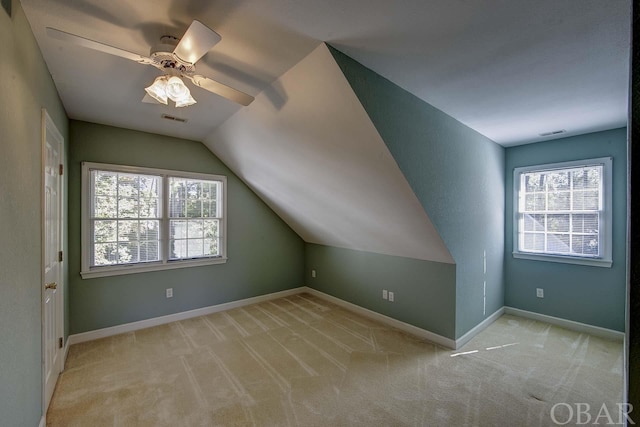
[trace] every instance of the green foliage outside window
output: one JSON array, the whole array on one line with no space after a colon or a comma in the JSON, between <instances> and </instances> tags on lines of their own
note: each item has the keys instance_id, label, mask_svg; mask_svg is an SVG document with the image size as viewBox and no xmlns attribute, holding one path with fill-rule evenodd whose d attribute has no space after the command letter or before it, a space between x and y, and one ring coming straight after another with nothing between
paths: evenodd
<instances>
[{"instance_id":1,"label":"green foliage outside window","mask_svg":"<svg viewBox=\"0 0 640 427\"><path fill-rule=\"evenodd\" d=\"M93 237L92 266L100 266L161 261L162 193L163 176L159 176L96 170L91 171L93 190L91 222ZM221 182L216 181L168 177L168 201L167 206L169 259L174 260L216 256L220 256L220 207L218 203Z\"/></svg>"},{"instance_id":2,"label":"green foliage outside window","mask_svg":"<svg viewBox=\"0 0 640 427\"><path fill-rule=\"evenodd\" d=\"M94 238L93 265L106 265L145 262L159 260L160 194L161 177L157 176L100 171L92 171L94 195L93 208L93 234Z\"/></svg>"}]
</instances>

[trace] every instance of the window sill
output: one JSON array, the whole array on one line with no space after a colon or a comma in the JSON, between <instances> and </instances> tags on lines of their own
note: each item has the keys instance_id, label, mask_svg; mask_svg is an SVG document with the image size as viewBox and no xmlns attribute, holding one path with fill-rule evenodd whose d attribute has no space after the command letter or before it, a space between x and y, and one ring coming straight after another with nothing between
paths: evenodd
<instances>
[{"instance_id":1,"label":"window sill","mask_svg":"<svg viewBox=\"0 0 640 427\"><path fill-rule=\"evenodd\" d=\"M85 271L80 272L82 278L86 279L122 275L155 271L202 266L226 263L227 257L216 257L214 258L209 258L192 260L172 261L164 263L156 263L144 265L112 266L98 267Z\"/></svg>"},{"instance_id":2,"label":"window sill","mask_svg":"<svg viewBox=\"0 0 640 427\"><path fill-rule=\"evenodd\" d=\"M523 259L541 261L573 264L609 268L612 266L612 260L591 258L583 258L563 256L558 255L540 254L517 252L513 252L513 257L519 259Z\"/></svg>"}]
</instances>

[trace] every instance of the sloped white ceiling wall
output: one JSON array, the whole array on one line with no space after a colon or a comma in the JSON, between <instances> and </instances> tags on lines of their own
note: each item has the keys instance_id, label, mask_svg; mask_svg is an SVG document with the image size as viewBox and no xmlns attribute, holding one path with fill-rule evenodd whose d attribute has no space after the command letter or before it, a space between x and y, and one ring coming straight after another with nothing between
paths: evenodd
<instances>
[{"instance_id":1,"label":"sloped white ceiling wall","mask_svg":"<svg viewBox=\"0 0 640 427\"><path fill-rule=\"evenodd\" d=\"M221 125L204 143L242 179L307 242L378 253L448 263L455 262L443 242L325 44L321 44L310 54L278 79L248 107L241 110Z\"/></svg>"}]
</instances>

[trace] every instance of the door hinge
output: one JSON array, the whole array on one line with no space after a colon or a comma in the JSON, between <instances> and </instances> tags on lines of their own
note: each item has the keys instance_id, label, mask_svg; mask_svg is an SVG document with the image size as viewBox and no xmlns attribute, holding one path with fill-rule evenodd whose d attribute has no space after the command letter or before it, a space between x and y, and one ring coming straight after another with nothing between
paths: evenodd
<instances>
[{"instance_id":1,"label":"door hinge","mask_svg":"<svg viewBox=\"0 0 640 427\"><path fill-rule=\"evenodd\" d=\"M59 166L59 175L63 175L64 171L64 166L65 165L61 164Z\"/></svg>"},{"instance_id":2,"label":"door hinge","mask_svg":"<svg viewBox=\"0 0 640 427\"><path fill-rule=\"evenodd\" d=\"M58 341L59 348L63 348L63 339L61 336Z\"/></svg>"},{"instance_id":3,"label":"door hinge","mask_svg":"<svg viewBox=\"0 0 640 427\"><path fill-rule=\"evenodd\" d=\"M63 251L59 251L58 260L60 262L64 261L63 260Z\"/></svg>"}]
</instances>

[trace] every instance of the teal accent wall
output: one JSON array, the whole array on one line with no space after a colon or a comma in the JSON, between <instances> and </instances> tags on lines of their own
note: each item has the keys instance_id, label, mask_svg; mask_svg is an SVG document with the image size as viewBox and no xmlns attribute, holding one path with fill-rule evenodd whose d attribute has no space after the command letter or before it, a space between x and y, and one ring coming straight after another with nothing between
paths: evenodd
<instances>
[{"instance_id":1,"label":"teal accent wall","mask_svg":"<svg viewBox=\"0 0 640 427\"><path fill-rule=\"evenodd\" d=\"M2 98L0 105L0 192L2 199L0 206L0 233L3 243L0 247L0 423L7 426L37 426L42 415L41 312L42 279L41 208L42 147L41 136L41 109L46 108L62 135L67 139L67 117L19 1L13 0L12 18L0 9L0 39L2 43L2 60L0 64L0 91Z\"/></svg>"},{"instance_id":2,"label":"teal accent wall","mask_svg":"<svg viewBox=\"0 0 640 427\"><path fill-rule=\"evenodd\" d=\"M512 307L619 331L625 331L626 281L626 213L627 181L627 128L622 128L551 141L512 147L506 149L506 170L505 271L506 284L505 305ZM518 167L609 156L613 157L613 263L611 268L538 261L513 258L513 169ZM544 288L544 299L536 298L536 288Z\"/></svg>"},{"instance_id":3,"label":"teal accent wall","mask_svg":"<svg viewBox=\"0 0 640 427\"><path fill-rule=\"evenodd\" d=\"M448 338L453 338L454 333L455 315L453 309L455 301L455 265L380 254L307 243L305 254L305 283L312 288L376 312L427 330ZM393 303L382 299L382 289L394 292L395 299ZM311 269L316 269L316 278L311 277Z\"/></svg>"},{"instance_id":4,"label":"teal accent wall","mask_svg":"<svg viewBox=\"0 0 640 427\"><path fill-rule=\"evenodd\" d=\"M503 261L504 257L504 148L466 126L338 51L330 47L334 57L439 233L456 262L455 291L455 337L459 338L504 305ZM403 279L399 273L398 282ZM486 274L484 267L486 257Z\"/></svg>"},{"instance_id":5,"label":"teal accent wall","mask_svg":"<svg viewBox=\"0 0 640 427\"><path fill-rule=\"evenodd\" d=\"M70 326L73 334L233 301L303 286L304 242L234 174L201 143L169 137L78 121L70 121L69 206ZM228 180L227 189L227 207L228 261L224 264L88 279L80 278L80 243L81 161L130 165L226 175ZM165 298L165 288L173 288L174 298Z\"/></svg>"}]
</instances>

